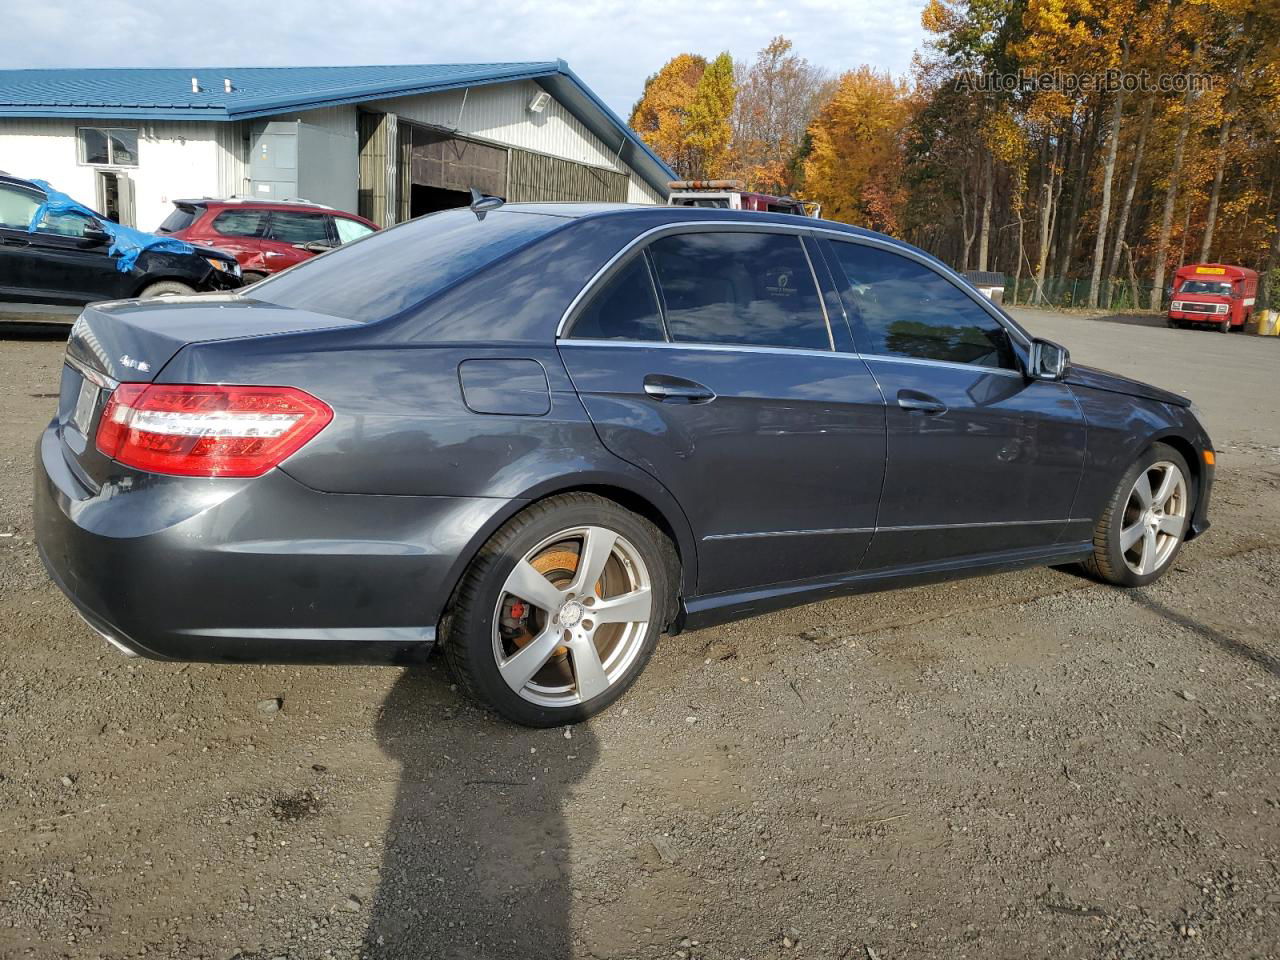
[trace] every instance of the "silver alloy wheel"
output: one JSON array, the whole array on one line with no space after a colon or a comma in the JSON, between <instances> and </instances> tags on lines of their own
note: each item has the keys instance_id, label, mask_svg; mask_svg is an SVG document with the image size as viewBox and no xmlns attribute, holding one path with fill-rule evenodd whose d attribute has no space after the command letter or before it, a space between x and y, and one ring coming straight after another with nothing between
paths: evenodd
<instances>
[{"instance_id":1,"label":"silver alloy wheel","mask_svg":"<svg viewBox=\"0 0 1280 960\"><path fill-rule=\"evenodd\" d=\"M621 679L641 651L653 610L653 592L648 568L636 547L616 532L596 525L566 529L542 541L519 560L509 575L498 598L493 617L493 651L501 675L509 687L529 702L551 707L573 706L595 698Z\"/></svg>"},{"instance_id":2,"label":"silver alloy wheel","mask_svg":"<svg viewBox=\"0 0 1280 960\"><path fill-rule=\"evenodd\" d=\"M1171 461L1158 461L1147 468L1139 475L1128 498L1122 520L1120 535L1121 552L1126 564L1133 573L1144 576L1157 572L1167 563L1185 534L1188 521L1189 500L1187 483L1181 469Z\"/></svg>"}]
</instances>

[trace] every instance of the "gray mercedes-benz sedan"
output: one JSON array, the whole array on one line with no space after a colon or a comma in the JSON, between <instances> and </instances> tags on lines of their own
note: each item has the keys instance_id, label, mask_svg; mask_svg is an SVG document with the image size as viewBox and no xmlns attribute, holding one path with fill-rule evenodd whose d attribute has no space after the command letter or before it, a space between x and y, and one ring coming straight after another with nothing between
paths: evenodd
<instances>
[{"instance_id":1,"label":"gray mercedes-benz sedan","mask_svg":"<svg viewBox=\"0 0 1280 960\"><path fill-rule=\"evenodd\" d=\"M36 536L49 571L91 625L124 651L155 658L245 662L415 662L439 642L462 688L520 724L551 725L584 719L615 701L640 673L662 635L826 597L1037 564L1084 563L1097 577L1122 586L1146 585L1169 569L1183 542L1206 529L1214 450L1186 398L1072 363L1063 347L1032 337L943 264L907 244L856 228L799 217L721 210L603 205L508 204L490 200L379 232L228 296L91 305L76 322L67 346L58 413L37 442Z\"/></svg>"}]
</instances>

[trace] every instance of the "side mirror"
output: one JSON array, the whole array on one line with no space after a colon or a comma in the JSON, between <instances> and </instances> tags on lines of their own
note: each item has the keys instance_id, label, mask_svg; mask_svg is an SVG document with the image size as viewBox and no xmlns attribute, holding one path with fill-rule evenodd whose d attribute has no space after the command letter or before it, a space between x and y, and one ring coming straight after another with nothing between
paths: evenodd
<instances>
[{"instance_id":1,"label":"side mirror","mask_svg":"<svg viewBox=\"0 0 1280 960\"><path fill-rule=\"evenodd\" d=\"M317 254L326 252L334 248L333 244L326 241L313 241L303 244L296 244L297 247L313 254Z\"/></svg>"},{"instance_id":2,"label":"side mirror","mask_svg":"<svg viewBox=\"0 0 1280 960\"><path fill-rule=\"evenodd\" d=\"M106 243L111 239L109 234L98 225L86 226L82 233L82 238L86 241L94 243Z\"/></svg>"},{"instance_id":3,"label":"side mirror","mask_svg":"<svg viewBox=\"0 0 1280 960\"><path fill-rule=\"evenodd\" d=\"M1028 376L1033 379L1052 381L1059 381L1065 378L1070 368L1070 355L1066 348L1051 341L1036 338L1031 345L1028 366Z\"/></svg>"}]
</instances>

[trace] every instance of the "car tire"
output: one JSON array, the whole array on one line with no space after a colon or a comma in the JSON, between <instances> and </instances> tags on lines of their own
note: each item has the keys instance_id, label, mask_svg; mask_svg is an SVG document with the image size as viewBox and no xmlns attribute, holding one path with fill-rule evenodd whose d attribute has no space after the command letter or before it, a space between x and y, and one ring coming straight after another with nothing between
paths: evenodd
<instances>
[{"instance_id":1,"label":"car tire","mask_svg":"<svg viewBox=\"0 0 1280 960\"><path fill-rule=\"evenodd\" d=\"M149 299L167 296L189 296L197 292L192 286L176 281L162 281L152 284L143 289L139 295L139 299Z\"/></svg>"},{"instance_id":2,"label":"car tire","mask_svg":"<svg viewBox=\"0 0 1280 960\"><path fill-rule=\"evenodd\" d=\"M1180 551L1189 528L1195 500L1194 479L1184 457L1172 447L1158 442L1148 449L1124 474L1095 526L1093 555L1085 562L1086 569L1099 579L1118 586L1139 587L1154 582L1170 568ZM1167 476L1171 487L1166 491L1164 486Z\"/></svg>"},{"instance_id":3,"label":"car tire","mask_svg":"<svg viewBox=\"0 0 1280 960\"><path fill-rule=\"evenodd\" d=\"M1219 325L1219 331L1224 334L1229 334L1232 329L1231 320L1228 318L1221 321Z\"/></svg>"},{"instance_id":4,"label":"car tire","mask_svg":"<svg viewBox=\"0 0 1280 960\"><path fill-rule=\"evenodd\" d=\"M569 493L536 503L506 522L481 549L465 573L442 624L442 650L461 690L511 721L535 728L580 722L600 712L623 695L643 669L673 615L678 562L671 541L648 520L594 494ZM607 622L599 611L623 596L632 598L613 605ZM594 584L583 581L599 570Z\"/></svg>"},{"instance_id":5,"label":"car tire","mask_svg":"<svg viewBox=\"0 0 1280 960\"><path fill-rule=\"evenodd\" d=\"M257 282L266 278L269 274L253 271L247 271L242 273L242 278L243 286L247 286Z\"/></svg>"}]
</instances>

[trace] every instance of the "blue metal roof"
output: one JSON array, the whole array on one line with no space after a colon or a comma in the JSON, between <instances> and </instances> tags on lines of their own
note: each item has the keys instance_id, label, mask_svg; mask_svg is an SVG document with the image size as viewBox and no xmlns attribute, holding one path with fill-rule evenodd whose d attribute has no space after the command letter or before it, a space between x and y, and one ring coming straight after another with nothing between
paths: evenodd
<instances>
[{"instance_id":1,"label":"blue metal roof","mask_svg":"<svg viewBox=\"0 0 1280 960\"><path fill-rule=\"evenodd\" d=\"M528 79L539 82L592 132L664 194L675 173L560 60L526 62L314 67L212 67L190 68L0 70L0 117L45 117L164 120L235 121L298 111ZM192 92L192 77L196 78L199 92ZM231 80L232 91L225 91L225 79Z\"/></svg>"}]
</instances>

